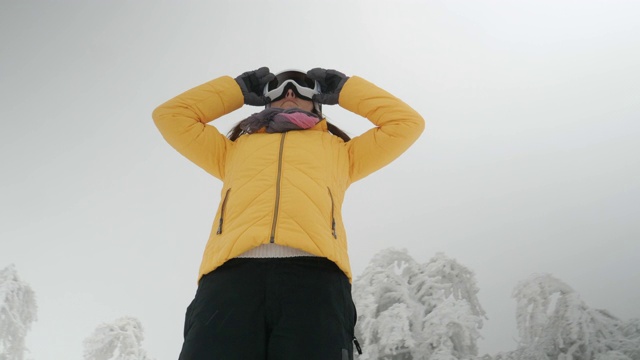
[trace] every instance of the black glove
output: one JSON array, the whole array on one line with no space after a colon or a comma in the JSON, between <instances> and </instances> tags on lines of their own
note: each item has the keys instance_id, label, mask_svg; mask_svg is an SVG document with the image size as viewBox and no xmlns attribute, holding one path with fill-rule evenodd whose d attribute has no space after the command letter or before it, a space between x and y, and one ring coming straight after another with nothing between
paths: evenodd
<instances>
[{"instance_id":1,"label":"black glove","mask_svg":"<svg viewBox=\"0 0 640 360\"><path fill-rule=\"evenodd\" d=\"M244 97L244 103L248 105L261 106L270 103L270 99L263 95L264 88L266 84L275 78L275 75L271 73L268 67L261 67L260 69L245 72L239 76L235 78L236 81L240 87Z\"/></svg>"},{"instance_id":2,"label":"black glove","mask_svg":"<svg viewBox=\"0 0 640 360\"><path fill-rule=\"evenodd\" d=\"M311 79L319 82L321 89L321 93L313 96L313 100L322 104L333 105L338 104L339 100L339 94L343 86L349 77L338 71L331 69L328 70L320 68L315 68L307 71L307 76Z\"/></svg>"}]
</instances>

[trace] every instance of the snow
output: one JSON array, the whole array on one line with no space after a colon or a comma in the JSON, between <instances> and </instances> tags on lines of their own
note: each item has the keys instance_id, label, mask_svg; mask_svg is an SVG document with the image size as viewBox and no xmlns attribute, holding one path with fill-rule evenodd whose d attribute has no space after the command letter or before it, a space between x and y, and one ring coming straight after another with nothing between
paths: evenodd
<instances>
[{"instance_id":1,"label":"snow","mask_svg":"<svg viewBox=\"0 0 640 360\"><path fill-rule=\"evenodd\" d=\"M426 264L419 264L405 251L389 249L376 255L362 275L354 281L353 298L359 313L356 334L362 339L363 359L377 359L381 358L398 359L428 359L434 356L441 358L471 358L477 355L477 342L484 314L476 296L478 291L473 274L468 269L442 254L438 254Z\"/></svg>"},{"instance_id":2,"label":"snow","mask_svg":"<svg viewBox=\"0 0 640 360\"><path fill-rule=\"evenodd\" d=\"M95 330L84 342L84 360L154 360L151 358L147 357L146 351L142 348L142 342L144 338L142 325L138 319L131 317L123 317L109 324L101 324Z\"/></svg>"},{"instance_id":3,"label":"snow","mask_svg":"<svg viewBox=\"0 0 640 360\"><path fill-rule=\"evenodd\" d=\"M37 318L37 308L34 292L31 287L20 279L14 265L10 265L0 271L0 360L24 360L28 350L25 346L25 338L33 323Z\"/></svg>"},{"instance_id":4,"label":"snow","mask_svg":"<svg viewBox=\"0 0 640 360\"><path fill-rule=\"evenodd\" d=\"M640 355L640 320L622 321L606 311L590 308L570 286L548 274L534 275L520 282L512 292L518 306L516 313L520 343L516 350L479 357L477 344L481 336L482 325L486 317L477 296L479 291L472 271L440 252L425 264L419 264L404 250L387 249L376 255L364 272L354 283L354 300L359 311L356 333L361 340L364 353L361 359L492 359L560 359L564 360L619 359L638 359Z\"/></svg>"}]
</instances>

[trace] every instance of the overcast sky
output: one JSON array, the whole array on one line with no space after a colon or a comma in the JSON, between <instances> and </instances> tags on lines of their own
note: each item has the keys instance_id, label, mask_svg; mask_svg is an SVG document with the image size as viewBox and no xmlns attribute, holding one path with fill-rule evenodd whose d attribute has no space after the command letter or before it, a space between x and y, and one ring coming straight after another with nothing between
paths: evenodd
<instances>
[{"instance_id":1,"label":"overcast sky","mask_svg":"<svg viewBox=\"0 0 640 360\"><path fill-rule=\"evenodd\" d=\"M638 1L604 0L293 1L19 1L0 2L0 269L12 263L37 294L38 319L26 340L34 359L82 359L82 341L100 324L127 315L138 317L145 327L145 349L159 360L176 359L181 346L184 311L195 292L197 270L219 200L221 184L170 148L152 123L151 112L159 104L185 90L222 75L234 75L266 65L276 72L286 69L332 68L368 79L406 101L425 117L428 128L415 145L394 163L352 186L346 195L344 213L354 274L360 274L374 254L387 247L406 248L418 262L426 262L437 252L443 252L475 272L481 303L489 318L482 330L481 353L513 350L516 346L515 303L510 294L517 283L535 273L550 273L578 291L589 306L606 309L622 319L640 318L640 29ZM340 108L326 106L325 114L353 136L371 127L367 121ZM215 122L222 131L260 108L246 107Z\"/></svg>"}]
</instances>

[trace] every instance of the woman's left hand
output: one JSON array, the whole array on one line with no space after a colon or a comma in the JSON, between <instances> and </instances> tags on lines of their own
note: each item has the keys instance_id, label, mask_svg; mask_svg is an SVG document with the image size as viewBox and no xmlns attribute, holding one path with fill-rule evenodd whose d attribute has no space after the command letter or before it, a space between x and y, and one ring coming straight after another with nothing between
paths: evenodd
<instances>
[{"instance_id":1,"label":"woman's left hand","mask_svg":"<svg viewBox=\"0 0 640 360\"><path fill-rule=\"evenodd\" d=\"M307 76L311 79L316 81L320 84L321 90L321 94L317 94L313 96L313 100L322 104L331 105L339 104L339 94L349 77L338 71L331 69L314 68L307 72Z\"/></svg>"}]
</instances>

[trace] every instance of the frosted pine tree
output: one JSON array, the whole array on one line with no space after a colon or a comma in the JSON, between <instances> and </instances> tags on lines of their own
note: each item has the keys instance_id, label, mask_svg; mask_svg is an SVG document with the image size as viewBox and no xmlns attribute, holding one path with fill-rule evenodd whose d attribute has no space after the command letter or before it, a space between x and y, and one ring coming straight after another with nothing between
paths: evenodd
<instances>
[{"instance_id":1,"label":"frosted pine tree","mask_svg":"<svg viewBox=\"0 0 640 360\"><path fill-rule=\"evenodd\" d=\"M473 272L458 263L453 259L447 258L444 254L438 253L426 265L421 265L418 273L412 276L411 282L420 303L437 304L432 308L427 306L423 327L429 341L423 351L427 351L432 348L439 358L450 355L458 359L468 358L477 355L477 340L481 337L479 330L482 326L485 313L478 301L477 294L479 290L476 285Z\"/></svg>"},{"instance_id":2,"label":"frosted pine tree","mask_svg":"<svg viewBox=\"0 0 640 360\"><path fill-rule=\"evenodd\" d=\"M359 314L356 331L363 345L364 354L360 358L367 360L374 360L387 358L396 360L407 359L412 359L411 352L420 338L413 335L419 325L415 320L420 312L420 307L412 298L408 281L410 274L414 272L417 265L413 259L405 252L392 250L387 250L379 253L374 257L362 275L354 283L353 297Z\"/></svg>"},{"instance_id":3,"label":"frosted pine tree","mask_svg":"<svg viewBox=\"0 0 640 360\"><path fill-rule=\"evenodd\" d=\"M550 275L544 275L535 275L517 285L513 294L517 302L517 322L521 343L516 351L498 356L497 359L515 358L520 359L588 360L597 359L640 359L640 333L637 320L625 323L604 310L591 309L583 302L575 291L566 284Z\"/></svg>"},{"instance_id":4,"label":"frosted pine tree","mask_svg":"<svg viewBox=\"0 0 640 360\"><path fill-rule=\"evenodd\" d=\"M25 344L25 338L27 333L30 329L31 325L37 318L37 307L34 293L30 286L22 281L18 276L17 272L14 265L11 265L0 271L0 360L23 360L27 351Z\"/></svg>"},{"instance_id":5,"label":"frosted pine tree","mask_svg":"<svg viewBox=\"0 0 640 360\"><path fill-rule=\"evenodd\" d=\"M627 355L634 360L640 360L640 319L632 319L632 320L625 322L622 327L622 332L624 337L623 340L616 348L620 351Z\"/></svg>"},{"instance_id":6,"label":"frosted pine tree","mask_svg":"<svg viewBox=\"0 0 640 360\"><path fill-rule=\"evenodd\" d=\"M477 340L480 336L478 330L482 325L483 311L478 302L476 295L478 291L472 272L460 265L454 260L439 254L426 264L418 264L404 251L389 249L377 254L363 273L354 283L354 300L358 308L359 316L356 331L358 337L362 340L364 353L362 359L372 360L467 359L477 355Z\"/></svg>"},{"instance_id":7,"label":"frosted pine tree","mask_svg":"<svg viewBox=\"0 0 640 360\"><path fill-rule=\"evenodd\" d=\"M142 325L138 319L130 317L123 317L110 324L103 324L97 327L91 336L84 340L84 360L152 360L152 358L148 357L145 350L142 349L141 344L144 338Z\"/></svg>"},{"instance_id":8,"label":"frosted pine tree","mask_svg":"<svg viewBox=\"0 0 640 360\"><path fill-rule=\"evenodd\" d=\"M598 354L597 354L594 360L631 360L633 359L629 357L623 353L619 351L607 351L609 352Z\"/></svg>"}]
</instances>

